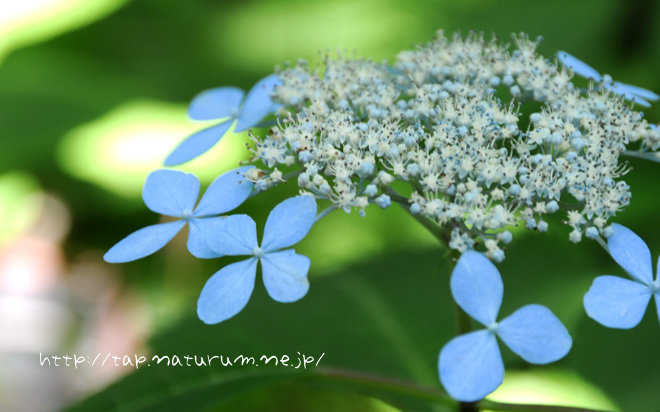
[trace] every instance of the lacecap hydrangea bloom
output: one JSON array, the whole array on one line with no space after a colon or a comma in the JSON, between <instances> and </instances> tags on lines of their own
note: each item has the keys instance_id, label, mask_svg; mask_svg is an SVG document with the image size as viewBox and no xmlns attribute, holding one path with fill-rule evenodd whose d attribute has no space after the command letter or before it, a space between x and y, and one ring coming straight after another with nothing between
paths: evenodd
<instances>
[{"instance_id":1,"label":"lacecap hydrangea bloom","mask_svg":"<svg viewBox=\"0 0 660 412\"><path fill-rule=\"evenodd\" d=\"M142 193L143 200L148 208L157 213L178 218L176 221L148 226L132 233L113 246L104 256L105 260L112 263L123 263L143 258L161 249L188 223L189 233L187 245L190 253L199 258L211 258L219 256L209 248L206 238L206 228L220 218L219 216L236 208L248 198L253 188L252 182L246 179L245 173L253 167L245 166L228 172L220 176L211 183L199 202L197 202L201 182L193 174L172 170L157 170L147 177Z\"/></svg>"},{"instance_id":2,"label":"lacecap hydrangea bloom","mask_svg":"<svg viewBox=\"0 0 660 412\"><path fill-rule=\"evenodd\" d=\"M241 132L258 125L265 116L277 110L280 106L270 99L270 95L279 81L275 75L270 75L256 83L245 97L243 90L233 87L222 87L204 91L193 98L188 108L188 116L194 120L203 121L225 119L219 123L192 134L183 141L169 154L164 163L167 166L173 166L187 162L197 157L210 149L223 137L233 124L236 124L234 132Z\"/></svg>"},{"instance_id":3,"label":"lacecap hydrangea bloom","mask_svg":"<svg viewBox=\"0 0 660 412\"><path fill-rule=\"evenodd\" d=\"M627 146L638 142L639 151L658 149L660 133L620 96L606 87L581 89L571 83L572 71L535 53L538 42L516 35L514 51L494 40L488 41L478 35L448 39L441 34L434 41L415 50L401 52L392 66L363 59L325 56L322 67L312 69L303 61L276 73L282 84L274 88L273 99L284 107L276 126L263 136L253 135L252 161L261 163L261 170L253 169L248 175L260 191L282 181L285 171L296 171L299 188L327 200L347 213L356 208L362 215L372 202L384 208L397 201L411 212L439 224L446 231L451 248L463 252L482 244L487 257L500 262L504 257L503 245L513 238L507 227L520 224L541 232L548 230L546 215L562 211L571 230L569 239L578 243L584 236L595 238L608 231L608 220L631 202L630 188L622 178L629 169L621 157ZM407 191L400 195L391 187L396 181L407 185ZM528 102L541 103L530 116L523 109Z\"/></svg>"},{"instance_id":4,"label":"lacecap hydrangea bloom","mask_svg":"<svg viewBox=\"0 0 660 412\"><path fill-rule=\"evenodd\" d=\"M482 254L469 250L460 257L452 273L450 282L452 295L460 308L486 328L456 337L444 346L439 356L438 366L441 382L449 394L457 400L468 402L480 400L500 386L504 377L504 366L496 338L498 337L514 352L530 363L537 364L546 364L563 358L569 351L572 345L572 339L561 321L546 307L534 304L524 306L505 318L498 322L497 317L503 297L503 285L501 277L495 266Z\"/></svg>"},{"instance_id":5,"label":"lacecap hydrangea bloom","mask_svg":"<svg viewBox=\"0 0 660 412\"><path fill-rule=\"evenodd\" d=\"M143 199L149 209L160 214L177 218L175 221L148 226L130 234L112 247L104 256L105 260L112 263L128 262L145 257L159 250L173 238L184 226L189 225L188 250L197 258L215 258L230 255L251 255L247 260L226 266L211 277L203 289L198 302L198 315L205 323L218 323L235 315L247 304L255 283L257 263L261 261L264 283L268 292L278 302L292 302L304 297L309 287L306 277L310 264L308 257L296 254L293 249L281 250L295 244L305 236L315 221L326 215L332 208L316 216L316 202L313 196L305 195L288 199L276 206L268 217L262 243L258 244L256 238L256 224L247 215L223 215L241 205L247 198L254 194L252 181L246 178L246 173L255 166L245 166L225 173L214 180L197 204L200 181L192 174L174 170L157 170L147 177L143 190ZM263 118L281 107L270 98L273 87L280 82L274 74L258 82L245 97L240 89L225 87L205 91L194 98L188 109L189 116L196 120L227 119L220 123L189 136L170 154L165 163L169 165L188 161L207 150L220 139L235 121L238 132L257 125Z\"/></svg>"},{"instance_id":6,"label":"lacecap hydrangea bloom","mask_svg":"<svg viewBox=\"0 0 660 412\"><path fill-rule=\"evenodd\" d=\"M270 296L275 300L281 302L291 302L299 300L307 293L309 286L306 276L310 266L309 258L295 253L294 249L287 249L302 240L310 230L316 219L316 202L312 196L303 195L287 199L276 206L270 213L265 225L262 243L257 242L256 222L246 215L233 215L216 221L208 234L208 245L220 256L250 256L245 260L228 265L212 276L205 285L198 300L198 314L200 319L206 323L218 323L233 316L245 307L253 291L257 270L257 263L261 263L263 281Z\"/></svg>"},{"instance_id":7,"label":"lacecap hydrangea bloom","mask_svg":"<svg viewBox=\"0 0 660 412\"><path fill-rule=\"evenodd\" d=\"M336 209L365 215L370 204L386 209L396 202L429 229L444 245L462 254L451 276L451 292L459 308L486 328L456 337L444 346L437 361L440 380L451 396L462 402L475 402L498 388L505 374L497 338L527 362L541 365L561 359L571 349L572 339L560 320L545 306L526 305L498 322L504 284L493 263L505 259L504 246L512 241L511 225L544 232L548 230L547 214L562 213L571 241L608 238L610 254L634 279L599 276L583 300L588 315L608 327L631 327L638 324L652 296L659 302L659 277L653 280L649 250L638 237L619 225L607 223L631 201L630 188L623 178L629 169L623 155L660 161L660 127L647 122L636 108L659 99L652 91L612 80L566 52L558 52L556 61L536 54L539 41L516 35L512 47L476 34L448 39L440 32L433 42L400 53L393 64L326 54L319 68L300 60L259 81L246 95L237 88L225 87L205 91L194 98L187 112L192 119L221 121L186 138L165 161L166 166L183 163L209 150L236 123L235 132L257 127L267 132L250 132L250 165L225 173L212 183L196 206L200 183L189 173L159 169L148 177L142 194L148 209L180 220L143 228L119 242L104 257L110 262L124 262L147 256L162 247L189 222L188 250L197 257L247 256L244 260L223 267L206 282L196 305L200 320L211 325L234 317L246 306L254 288L259 264L267 293L277 302L294 302L304 297L310 287L307 277L311 261L291 248L305 237L314 223ZM280 202L269 214L261 242L257 240L256 224L247 214L225 215L249 198L290 179L297 183L298 195ZM576 74L591 80L586 88L575 87L571 77ZM330 204L317 215L317 202Z\"/></svg>"}]
</instances>

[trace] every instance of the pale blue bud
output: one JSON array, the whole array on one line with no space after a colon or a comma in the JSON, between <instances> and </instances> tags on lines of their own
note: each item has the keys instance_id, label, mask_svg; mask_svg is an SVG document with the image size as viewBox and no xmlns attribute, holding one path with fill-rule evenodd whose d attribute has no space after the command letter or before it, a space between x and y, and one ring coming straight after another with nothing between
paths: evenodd
<instances>
[{"instance_id":1,"label":"pale blue bud","mask_svg":"<svg viewBox=\"0 0 660 412\"><path fill-rule=\"evenodd\" d=\"M383 209L385 209L391 205L391 200L389 196L385 194L381 195L375 199L375 203L380 207Z\"/></svg>"},{"instance_id":2,"label":"pale blue bud","mask_svg":"<svg viewBox=\"0 0 660 412\"><path fill-rule=\"evenodd\" d=\"M364 191L364 194L369 197L373 197L374 196L378 193L378 189L376 185L374 184L370 184L368 185L367 185Z\"/></svg>"},{"instance_id":3,"label":"pale blue bud","mask_svg":"<svg viewBox=\"0 0 660 412\"><path fill-rule=\"evenodd\" d=\"M308 150L304 150L300 152L299 153L299 160L305 163L306 163L312 160L312 156L310 152Z\"/></svg>"},{"instance_id":4,"label":"pale blue bud","mask_svg":"<svg viewBox=\"0 0 660 412\"><path fill-rule=\"evenodd\" d=\"M557 202L554 199L546 204L546 209L548 213L554 213L558 211L559 210L559 206Z\"/></svg>"},{"instance_id":5,"label":"pale blue bud","mask_svg":"<svg viewBox=\"0 0 660 412\"><path fill-rule=\"evenodd\" d=\"M599 236L599 232L597 228L592 226L588 228L587 228L585 232L585 236L588 238L593 239L597 238Z\"/></svg>"}]
</instances>

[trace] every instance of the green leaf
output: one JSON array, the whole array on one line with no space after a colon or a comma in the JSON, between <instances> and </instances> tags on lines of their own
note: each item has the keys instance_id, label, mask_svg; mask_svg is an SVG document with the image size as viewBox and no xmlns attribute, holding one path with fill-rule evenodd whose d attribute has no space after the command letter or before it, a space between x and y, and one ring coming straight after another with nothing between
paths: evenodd
<instances>
[{"instance_id":1,"label":"green leaf","mask_svg":"<svg viewBox=\"0 0 660 412\"><path fill-rule=\"evenodd\" d=\"M237 366L229 367L182 367L146 366L72 409L76 411L107 409L126 410L172 410L193 398L199 407L215 404L241 391L253 390L276 383L291 383L342 392L355 392L383 398L402 406L413 404L418 409L428 403L428 399L419 400L419 395L407 393L388 381L389 377L431 387L434 399L454 405L441 391L436 372L436 359L441 345L451 336L453 328L453 307L447 291L442 286L448 278L447 267L437 276L441 253L430 253L411 256L400 256L352 268L340 274L320 278L303 300L292 304L280 304L271 300L259 284L247 308L236 317L218 325L208 326L191 317L152 339L152 353L159 355L223 355L233 359L239 355L254 356L288 355L291 359L290 367ZM315 358L311 365L295 369L302 356ZM378 375L384 382L364 378L365 374L369 376ZM316 373L311 370L321 355ZM349 370L347 378L337 378ZM415 262L412 271L409 262Z\"/></svg>"},{"instance_id":2,"label":"green leaf","mask_svg":"<svg viewBox=\"0 0 660 412\"><path fill-rule=\"evenodd\" d=\"M333 274L312 276L310 293L299 302L288 304L275 303L266 294L259 280L247 308L234 318L215 326L208 326L191 316L154 337L151 342L152 353L160 355L222 355L233 359L241 354L259 359L260 355L290 356L290 367L238 365L230 367L146 367L75 407L75 411L97 410L162 411L181 409L182 405L194 405L196 409L235 410L243 401L257 402L257 398L270 399L285 391L311 391L309 397L349 397L356 394L377 398L403 410L451 410L455 403L443 395L436 371L437 356L441 348L455 333L455 309L449 290L449 266L443 251L389 254ZM634 401L619 386L629 391L636 387L649 388L660 383L646 362L657 362L656 351L649 350L658 339L650 317L632 337L594 325L584 314L581 297L594 276L615 267L597 246L563 244L551 239L533 236L511 247L506 262L500 266L505 286L505 297L500 316L506 316L525 303L546 304L566 324L574 338L573 353L556 365L545 366L544 371L558 368L570 369L600 385L625 409L627 404L640 405L652 401L652 395L638 394ZM502 346L507 370L542 368L530 366ZM314 357L305 370L298 362L304 355ZM621 365L614 367L609 362L597 362L596 358L621 360ZM554 248L538 247L545 242L553 244ZM623 349L624 342L635 354ZM619 376L617 370L625 371L625 378ZM189 302L191 315L195 302Z\"/></svg>"}]
</instances>

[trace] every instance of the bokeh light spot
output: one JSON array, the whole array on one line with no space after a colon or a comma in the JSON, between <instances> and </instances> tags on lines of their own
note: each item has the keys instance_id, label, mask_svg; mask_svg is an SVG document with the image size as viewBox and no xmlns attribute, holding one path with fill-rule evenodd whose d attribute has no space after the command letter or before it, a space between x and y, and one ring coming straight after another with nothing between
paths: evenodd
<instances>
[{"instance_id":1,"label":"bokeh light spot","mask_svg":"<svg viewBox=\"0 0 660 412\"><path fill-rule=\"evenodd\" d=\"M536 404L561 405L568 405L575 407L591 408L616 412L621 410L602 390L586 381L574 372L566 370L522 371L507 371L503 384L492 394L487 397L491 400L502 402Z\"/></svg>"},{"instance_id":2,"label":"bokeh light spot","mask_svg":"<svg viewBox=\"0 0 660 412\"><path fill-rule=\"evenodd\" d=\"M47 39L61 33L89 23L107 15L114 11L124 4L127 0L5 0L0 2L0 59L13 49Z\"/></svg>"},{"instance_id":3,"label":"bokeh light spot","mask_svg":"<svg viewBox=\"0 0 660 412\"><path fill-rule=\"evenodd\" d=\"M113 110L100 118L71 130L59 143L57 154L58 162L64 170L76 177L100 186L116 194L129 197L139 196L144 180L149 172L162 167L162 162L175 146L188 135L208 125L207 123L193 123L186 118L186 106L182 105L150 101L137 101L127 103ZM245 159L249 153L245 147L246 135L237 135L229 131L213 149L196 159L176 168L195 173L203 181L210 181L221 172L238 166L240 161Z\"/></svg>"}]
</instances>

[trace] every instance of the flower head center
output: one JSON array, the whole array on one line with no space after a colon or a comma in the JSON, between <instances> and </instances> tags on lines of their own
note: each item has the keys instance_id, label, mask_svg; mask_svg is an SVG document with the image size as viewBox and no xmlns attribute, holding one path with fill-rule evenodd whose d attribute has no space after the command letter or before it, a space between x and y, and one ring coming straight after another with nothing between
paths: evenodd
<instances>
[{"instance_id":1,"label":"flower head center","mask_svg":"<svg viewBox=\"0 0 660 412\"><path fill-rule=\"evenodd\" d=\"M181 215L181 218L182 216L183 220L188 221L193 217L193 213L192 210L188 209L184 209Z\"/></svg>"},{"instance_id":2,"label":"flower head center","mask_svg":"<svg viewBox=\"0 0 660 412\"><path fill-rule=\"evenodd\" d=\"M263 249L258 246L256 247L254 247L253 252L252 250L254 256L257 258L259 258L263 257L264 253Z\"/></svg>"},{"instance_id":3,"label":"flower head center","mask_svg":"<svg viewBox=\"0 0 660 412\"><path fill-rule=\"evenodd\" d=\"M650 288L653 295L654 294L660 293L660 277L658 277L655 281L650 284Z\"/></svg>"},{"instance_id":4,"label":"flower head center","mask_svg":"<svg viewBox=\"0 0 660 412\"><path fill-rule=\"evenodd\" d=\"M499 323L497 322L493 322L492 324L487 327L487 330L492 333L494 334L497 333L497 332L499 328Z\"/></svg>"}]
</instances>

